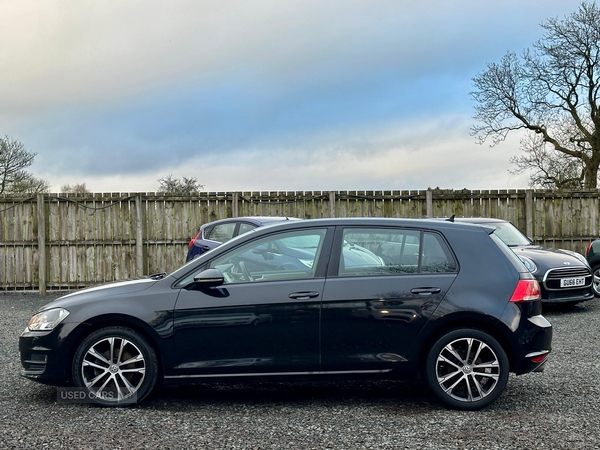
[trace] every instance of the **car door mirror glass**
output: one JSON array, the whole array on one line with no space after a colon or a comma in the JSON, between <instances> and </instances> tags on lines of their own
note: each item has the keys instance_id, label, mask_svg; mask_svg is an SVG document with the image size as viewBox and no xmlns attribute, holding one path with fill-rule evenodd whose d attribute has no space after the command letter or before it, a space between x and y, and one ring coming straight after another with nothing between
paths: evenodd
<instances>
[{"instance_id":1,"label":"car door mirror glass","mask_svg":"<svg viewBox=\"0 0 600 450\"><path fill-rule=\"evenodd\" d=\"M220 270L214 268L210 268L205 270L194 276L193 280L193 284L197 286L208 287L216 287L222 285L224 282L224 277Z\"/></svg>"}]
</instances>

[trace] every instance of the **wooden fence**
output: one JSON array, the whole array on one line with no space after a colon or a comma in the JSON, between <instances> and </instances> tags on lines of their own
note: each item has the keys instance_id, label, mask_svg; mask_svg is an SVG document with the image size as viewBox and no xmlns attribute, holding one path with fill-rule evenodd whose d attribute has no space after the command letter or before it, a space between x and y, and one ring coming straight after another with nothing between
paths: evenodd
<instances>
[{"instance_id":1,"label":"wooden fence","mask_svg":"<svg viewBox=\"0 0 600 450\"><path fill-rule=\"evenodd\" d=\"M540 244L570 249L583 253L589 241L599 236L599 208L597 191L562 192L539 190L513 190L481 191L436 189L416 191L338 191L316 192L223 192L201 193L193 197L176 197L150 193L120 194L39 195L31 198L0 197L0 290L45 290L73 289L106 282L173 270L184 262L188 243L201 224L221 218L253 215L290 216L309 219L327 217L446 217L454 214L461 216L495 217L509 220Z\"/></svg>"}]
</instances>

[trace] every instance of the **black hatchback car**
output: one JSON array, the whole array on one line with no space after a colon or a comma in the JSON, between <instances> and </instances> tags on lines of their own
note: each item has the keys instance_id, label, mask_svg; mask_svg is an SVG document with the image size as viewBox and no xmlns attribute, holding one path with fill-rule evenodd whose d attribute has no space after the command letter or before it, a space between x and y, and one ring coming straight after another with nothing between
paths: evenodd
<instances>
[{"instance_id":1,"label":"black hatchback car","mask_svg":"<svg viewBox=\"0 0 600 450\"><path fill-rule=\"evenodd\" d=\"M23 377L58 386L71 385L97 404L116 406L143 400L157 383L241 380L322 379L423 377L439 399L450 407L474 411L492 403L505 389L509 372L520 374L542 370L551 349L552 325L542 316L539 284L516 256L488 227L431 220L361 218L294 221L260 228L232 240L167 275L110 284L75 292L43 306L30 320L19 341ZM365 258L352 258L354 247L380 256ZM281 253L298 260L293 264L279 264Z\"/></svg>"}]
</instances>

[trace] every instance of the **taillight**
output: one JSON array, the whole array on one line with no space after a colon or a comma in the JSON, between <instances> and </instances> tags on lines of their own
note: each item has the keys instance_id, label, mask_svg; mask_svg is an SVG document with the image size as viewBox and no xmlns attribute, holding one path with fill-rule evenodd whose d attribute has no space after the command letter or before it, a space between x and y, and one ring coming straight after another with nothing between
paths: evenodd
<instances>
[{"instance_id":1,"label":"taillight","mask_svg":"<svg viewBox=\"0 0 600 450\"><path fill-rule=\"evenodd\" d=\"M591 247L592 247L593 241L589 243L586 250L586 257L590 251Z\"/></svg>"},{"instance_id":2,"label":"taillight","mask_svg":"<svg viewBox=\"0 0 600 450\"><path fill-rule=\"evenodd\" d=\"M547 359L548 355L548 353L540 355L533 357L531 357L530 360L535 363L540 363Z\"/></svg>"},{"instance_id":3,"label":"taillight","mask_svg":"<svg viewBox=\"0 0 600 450\"><path fill-rule=\"evenodd\" d=\"M192 238L190 242L188 247L191 248L194 244L196 240L200 237L200 232Z\"/></svg>"},{"instance_id":4,"label":"taillight","mask_svg":"<svg viewBox=\"0 0 600 450\"><path fill-rule=\"evenodd\" d=\"M541 299L541 293L539 285L536 279L526 279L524 280L519 280L515 289L510 299L511 302L519 302L536 301Z\"/></svg>"}]
</instances>

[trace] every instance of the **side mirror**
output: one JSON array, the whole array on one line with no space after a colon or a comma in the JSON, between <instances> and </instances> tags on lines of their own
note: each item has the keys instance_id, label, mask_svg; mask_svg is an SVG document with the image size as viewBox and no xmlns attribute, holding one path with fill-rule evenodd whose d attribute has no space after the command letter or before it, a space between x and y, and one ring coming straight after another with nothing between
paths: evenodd
<instances>
[{"instance_id":1,"label":"side mirror","mask_svg":"<svg viewBox=\"0 0 600 450\"><path fill-rule=\"evenodd\" d=\"M211 268L213 269L207 269L201 272L194 277L194 285L198 287L214 287L221 286L224 282L224 277L221 271L217 269Z\"/></svg>"}]
</instances>

